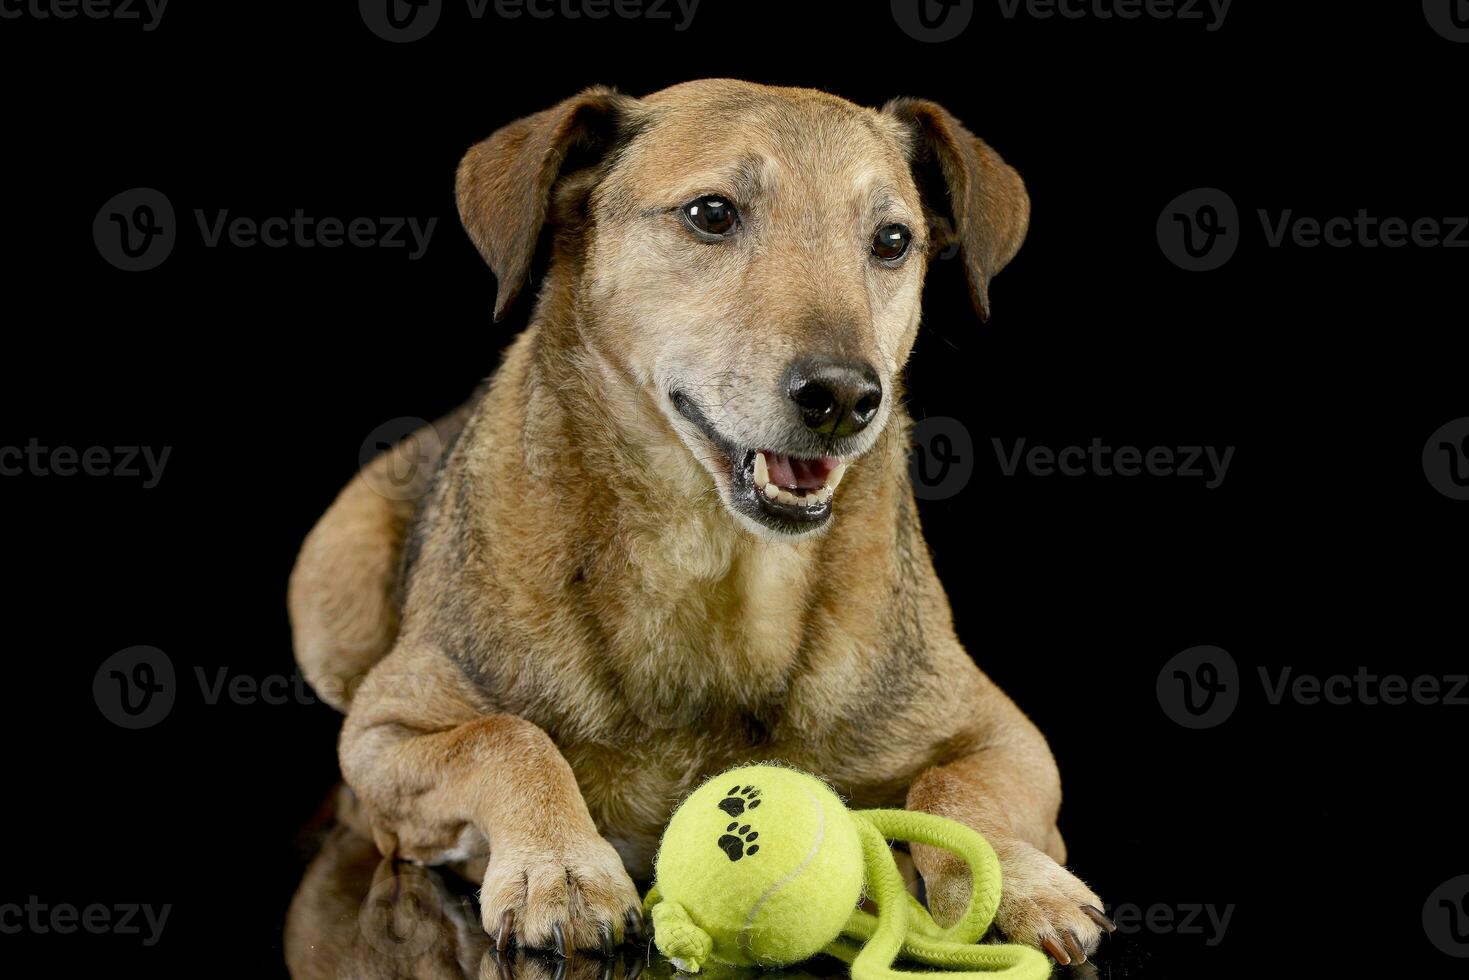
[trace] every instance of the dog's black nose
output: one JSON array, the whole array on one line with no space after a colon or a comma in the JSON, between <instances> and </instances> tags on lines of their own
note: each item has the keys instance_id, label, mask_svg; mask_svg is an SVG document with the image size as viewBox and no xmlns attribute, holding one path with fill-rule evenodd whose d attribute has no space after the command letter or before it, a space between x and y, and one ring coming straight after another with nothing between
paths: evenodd
<instances>
[{"instance_id":1,"label":"dog's black nose","mask_svg":"<svg viewBox=\"0 0 1469 980\"><path fill-rule=\"evenodd\" d=\"M794 363L787 371L786 389L805 425L818 434L837 437L851 436L864 430L876 415L882 399L880 377L872 366L863 362L830 358L805 358Z\"/></svg>"}]
</instances>

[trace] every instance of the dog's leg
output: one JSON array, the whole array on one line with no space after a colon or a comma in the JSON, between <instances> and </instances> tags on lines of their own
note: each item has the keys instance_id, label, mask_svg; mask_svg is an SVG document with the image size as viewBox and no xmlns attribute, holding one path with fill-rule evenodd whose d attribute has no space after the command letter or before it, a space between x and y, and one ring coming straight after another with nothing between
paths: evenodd
<instances>
[{"instance_id":1,"label":"dog's leg","mask_svg":"<svg viewBox=\"0 0 1469 980\"><path fill-rule=\"evenodd\" d=\"M473 400L455 412L414 432L376 456L347 485L305 539L289 581L288 602L295 654L303 676L321 699L344 713L356 688L371 667L390 651L398 628L398 608L395 593L403 547L419 498L428 490L444 448L462 429L474 405Z\"/></svg>"},{"instance_id":2,"label":"dog's leg","mask_svg":"<svg viewBox=\"0 0 1469 980\"><path fill-rule=\"evenodd\" d=\"M910 787L907 806L958 820L981 832L995 849L1003 870L1003 894L995 922L1010 939L1047 950L1061 964L1083 962L1109 925L1101 914L1102 902L1094 892L1064 867L1065 849L1055 822L1060 802L1060 776L1043 737L1023 715L1001 695L1002 724L993 728L996 737L976 743L985 747L923 773ZM912 855L925 880L930 907L941 922L953 922L968 904L971 880L966 864L944 851L914 845Z\"/></svg>"},{"instance_id":3,"label":"dog's leg","mask_svg":"<svg viewBox=\"0 0 1469 980\"><path fill-rule=\"evenodd\" d=\"M371 672L353 701L338 747L343 773L365 808L379 849L384 855L432 864L490 854L480 897L483 925L500 942L561 951L610 947L637 921L638 895L616 851L598 832L568 764L545 731L519 717L478 711L466 681L449 659L433 649L400 645Z\"/></svg>"}]
</instances>

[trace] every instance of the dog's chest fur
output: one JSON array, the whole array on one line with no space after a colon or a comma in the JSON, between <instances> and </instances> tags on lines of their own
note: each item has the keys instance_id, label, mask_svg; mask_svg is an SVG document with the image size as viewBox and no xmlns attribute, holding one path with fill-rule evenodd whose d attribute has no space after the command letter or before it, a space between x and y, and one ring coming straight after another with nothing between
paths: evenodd
<instances>
[{"instance_id":1,"label":"dog's chest fur","mask_svg":"<svg viewBox=\"0 0 1469 980\"><path fill-rule=\"evenodd\" d=\"M702 506L676 512L654 526L631 529L620 536L614 552L598 563L584 593L611 662L621 677L629 709L645 721L690 725L714 704L758 714L784 699L806 635L809 557L803 551L755 540L732 529L724 516Z\"/></svg>"}]
</instances>

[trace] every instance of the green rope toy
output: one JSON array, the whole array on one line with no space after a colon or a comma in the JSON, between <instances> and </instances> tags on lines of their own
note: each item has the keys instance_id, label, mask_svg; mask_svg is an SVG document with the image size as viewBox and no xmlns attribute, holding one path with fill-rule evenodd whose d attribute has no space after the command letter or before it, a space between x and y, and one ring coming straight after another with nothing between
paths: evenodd
<instances>
[{"instance_id":1,"label":"green rope toy","mask_svg":"<svg viewBox=\"0 0 1469 980\"><path fill-rule=\"evenodd\" d=\"M644 902L653 922L655 946L683 972L697 972L709 962L772 968L792 965L824 951L849 963L853 980L912 980L921 974L892 968L899 957L951 971L962 980L1042 980L1050 975L1050 961L1039 952L1024 946L977 944L993 920L1001 895L1001 872L996 854L980 834L954 821L924 813L899 810L849 811L830 788L814 776L778 766L752 766L730 770L700 786L675 812L664 835L655 864L656 883ZM974 883L968 910L952 927L941 928L906 888L887 841L894 838L947 849L968 862ZM864 887L879 912L874 916L858 908Z\"/></svg>"}]
</instances>

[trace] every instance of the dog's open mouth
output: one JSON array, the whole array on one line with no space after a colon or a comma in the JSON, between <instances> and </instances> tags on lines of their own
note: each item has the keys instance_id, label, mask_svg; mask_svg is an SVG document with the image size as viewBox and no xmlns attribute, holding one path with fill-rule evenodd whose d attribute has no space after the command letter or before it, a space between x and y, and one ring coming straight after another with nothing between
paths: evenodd
<instances>
[{"instance_id":1,"label":"dog's open mouth","mask_svg":"<svg viewBox=\"0 0 1469 980\"><path fill-rule=\"evenodd\" d=\"M801 458L768 450L749 450L735 463L732 475L732 489L736 496L751 495L764 513L784 521L803 524L818 524L829 516L834 494L845 473L846 464L836 457Z\"/></svg>"},{"instance_id":2,"label":"dog's open mouth","mask_svg":"<svg viewBox=\"0 0 1469 980\"><path fill-rule=\"evenodd\" d=\"M734 509L765 526L788 534L801 534L820 527L831 517L833 496L846 471L847 461L835 456L802 457L769 449L756 449L734 445L715 430L694 403L680 392L672 392L671 399L678 412L695 425L708 441L718 448L730 465L730 503Z\"/></svg>"}]
</instances>

